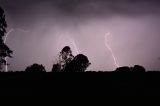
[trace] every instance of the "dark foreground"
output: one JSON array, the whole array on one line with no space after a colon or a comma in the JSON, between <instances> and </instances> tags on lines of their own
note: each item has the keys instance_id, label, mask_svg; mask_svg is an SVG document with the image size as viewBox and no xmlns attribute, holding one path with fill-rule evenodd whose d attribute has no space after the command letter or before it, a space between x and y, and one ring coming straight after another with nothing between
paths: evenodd
<instances>
[{"instance_id":1,"label":"dark foreground","mask_svg":"<svg viewBox=\"0 0 160 106\"><path fill-rule=\"evenodd\" d=\"M0 95L2 96L6 95L7 96L29 96L33 95L40 96L38 95L45 96L43 95L60 96L142 96L140 95L149 96L160 96L160 72L144 72L140 73L134 72L99 72L73 73L44 73L46 72L38 73L17 72L15 73L0 73Z\"/></svg>"}]
</instances>

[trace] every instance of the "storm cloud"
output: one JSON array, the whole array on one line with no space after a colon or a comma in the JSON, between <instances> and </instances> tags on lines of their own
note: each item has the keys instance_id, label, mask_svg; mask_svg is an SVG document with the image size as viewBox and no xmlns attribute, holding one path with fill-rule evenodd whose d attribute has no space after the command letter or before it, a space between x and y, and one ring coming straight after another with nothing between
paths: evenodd
<instances>
[{"instance_id":1,"label":"storm cloud","mask_svg":"<svg viewBox=\"0 0 160 106\"><path fill-rule=\"evenodd\" d=\"M0 0L0 4L5 11L8 25L8 30L12 28L20 28L26 31L20 31L16 30L11 33L7 39L7 43L14 52L14 58L9 60L11 65L8 69L15 70L24 70L25 67L35 62L45 65L47 70L51 70L53 63L55 63L58 55L63 46L67 45L71 46L74 53L76 56L75 47L69 39L73 39L80 53L86 54L92 64L88 70L114 70L116 67L114 63L110 52L105 46L105 42L104 37L107 32L112 33L108 37L108 42L113 51L116 58L120 66L132 66L136 64L142 65L149 70L156 70L160 69L160 63L157 59L160 53L159 41L160 37L160 20L160 2L157 0L89 0L24 0Z\"/></svg>"}]
</instances>

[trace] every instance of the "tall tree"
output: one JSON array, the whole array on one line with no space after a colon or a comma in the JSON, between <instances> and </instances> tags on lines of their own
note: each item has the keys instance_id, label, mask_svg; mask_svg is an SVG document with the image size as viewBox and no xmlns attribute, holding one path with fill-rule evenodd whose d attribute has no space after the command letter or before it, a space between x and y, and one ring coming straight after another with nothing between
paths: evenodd
<instances>
[{"instance_id":1,"label":"tall tree","mask_svg":"<svg viewBox=\"0 0 160 106\"><path fill-rule=\"evenodd\" d=\"M7 32L7 30L6 32L7 24L5 18L4 10L0 7L0 71L2 71L6 69L4 67L8 65L6 59L7 57L11 57L9 58L13 57L10 55L14 52L5 44L4 38Z\"/></svg>"}]
</instances>

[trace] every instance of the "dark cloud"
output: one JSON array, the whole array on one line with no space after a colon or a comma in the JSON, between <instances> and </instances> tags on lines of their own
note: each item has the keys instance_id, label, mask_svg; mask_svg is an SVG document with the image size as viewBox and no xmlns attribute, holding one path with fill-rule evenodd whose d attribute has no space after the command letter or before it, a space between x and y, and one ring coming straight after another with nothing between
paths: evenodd
<instances>
[{"instance_id":1,"label":"dark cloud","mask_svg":"<svg viewBox=\"0 0 160 106\"><path fill-rule=\"evenodd\" d=\"M44 3L48 3L51 6L53 6L53 9L56 9L64 15L64 14L70 16L76 16L80 17L87 16L102 16L107 15L109 16L113 14L135 15L154 14L158 14L160 13L160 9L159 4L160 6L160 1L156 0L116 0L51 0L28 0L3 0L3 3L2 3L6 8L11 10L12 11L18 12L26 10L35 5L40 5ZM47 8L46 6L45 8ZM50 10L49 12L51 12Z\"/></svg>"}]
</instances>

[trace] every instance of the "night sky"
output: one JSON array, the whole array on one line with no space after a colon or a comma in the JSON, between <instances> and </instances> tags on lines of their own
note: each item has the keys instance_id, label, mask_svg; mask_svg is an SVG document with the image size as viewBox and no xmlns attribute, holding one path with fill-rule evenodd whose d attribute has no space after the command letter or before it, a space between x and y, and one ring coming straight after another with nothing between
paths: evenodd
<instances>
[{"instance_id":1,"label":"night sky","mask_svg":"<svg viewBox=\"0 0 160 106\"><path fill-rule=\"evenodd\" d=\"M160 47L159 43L160 37L160 1L156 0L0 0L0 6L5 10L7 25L8 23L8 32L11 28L16 29L10 33L7 39L7 45L14 51L13 58L8 60L11 65L9 66L9 70L23 70L29 65L34 63L43 64L48 71L52 69L52 65L57 62L56 61L58 54L63 47L67 45L71 47L74 55L81 53L87 56L91 63L92 63L88 70L92 70L96 71L101 70L115 70L116 66L110 50L105 46L106 42L105 35L108 34L107 39L107 43L112 50L113 53L119 66L133 66L137 64L144 66L148 70L160 70Z\"/></svg>"}]
</instances>

